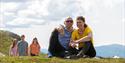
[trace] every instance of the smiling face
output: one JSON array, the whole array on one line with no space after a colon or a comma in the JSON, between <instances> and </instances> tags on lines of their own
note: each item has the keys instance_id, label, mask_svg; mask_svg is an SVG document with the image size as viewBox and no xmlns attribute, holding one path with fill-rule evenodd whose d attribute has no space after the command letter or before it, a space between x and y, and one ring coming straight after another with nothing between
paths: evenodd
<instances>
[{"instance_id":1,"label":"smiling face","mask_svg":"<svg viewBox=\"0 0 125 63\"><path fill-rule=\"evenodd\" d=\"M82 16L78 16L76 20L77 23L77 27L80 29L82 29L87 26L85 23L85 18Z\"/></svg>"},{"instance_id":2,"label":"smiling face","mask_svg":"<svg viewBox=\"0 0 125 63\"><path fill-rule=\"evenodd\" d=\"M81 20L77 20L77 27L80 29L84 27L85 22L84 22Z\"/></svg>"},{"instance_id":3,"label":"smiling face","mask_svg":"<svg viewBox=\"0 0 125 63\"><path fill-rule=\"evenodd\" d=\"M72 17L71 19L70 17L66 19L64 23L67 28L68 28L72 27L73 23Z\"/></svg>"}]
</instances>

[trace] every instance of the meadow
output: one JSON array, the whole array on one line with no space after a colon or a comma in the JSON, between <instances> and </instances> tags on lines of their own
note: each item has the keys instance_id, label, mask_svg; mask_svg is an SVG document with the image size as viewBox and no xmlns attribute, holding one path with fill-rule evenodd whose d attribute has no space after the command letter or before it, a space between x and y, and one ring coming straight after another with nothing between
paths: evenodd
<instances>
[{"instance_id":1,"label":"meadow","mask_svg":"<svg viewBox=\"0 0 125 63\"><path fill-rule=\"evenodd\" d=\"M0 63L125 63L125 59L123 58L105 58L101 59L97 58L87 58L73 59L66 59L54 57L52 58L46 58L46 56L45 55L42 55L33 57L29 56L15 57L8 57L10 56L0 57Z\"/></svg>"}]
</instances>

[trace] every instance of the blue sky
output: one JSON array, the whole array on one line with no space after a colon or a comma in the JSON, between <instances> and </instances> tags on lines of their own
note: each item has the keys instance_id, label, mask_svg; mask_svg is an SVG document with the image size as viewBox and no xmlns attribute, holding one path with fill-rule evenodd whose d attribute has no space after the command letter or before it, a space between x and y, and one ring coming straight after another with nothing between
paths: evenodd
<instances>
[{"instance_id":1,"label":"blue sky","mask_svg":"<svg viewBox=\"0 0 125 63\"><path fill-rule=\"evenodd\" d=\"M86 20L86 23L92 28L94 36L94 45L97 46L112 44L118 44L125 45L125 1L123 0L0 0L0 29L8 30L15 33L20 34L18 35L24 34L26 35L26 39L29 43L30 44L33 38L33 37L37 37L39 41L42 48L47 48L48 46L49 41L49 37L51 33L52 30L60 24L63 24L63 22L67 16L71 16L74 20L74 23L75 21L76 17L80 15L85 16ZM76 24L75 22L74 25L75 29L76 28Z\"/></svg>"}]
</instances>

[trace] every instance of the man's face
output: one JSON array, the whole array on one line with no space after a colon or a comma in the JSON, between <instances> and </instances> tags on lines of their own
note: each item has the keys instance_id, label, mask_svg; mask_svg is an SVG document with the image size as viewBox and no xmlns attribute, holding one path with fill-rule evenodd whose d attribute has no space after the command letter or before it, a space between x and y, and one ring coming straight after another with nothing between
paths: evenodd
<instances>
[{"instance_id":1,"label":"man's face","mask_svg":"<svg viewBox=\"0 0 125 63\"><path fill-rule=\"evenodd\" d=\"M22 36L21 39L24 40L25 38L25 36Z\"/></svg>"},{"instance_id":2,"label":"man's face","mask_svg":"<svg viewBox=\"0 0 125 63\"><path fill-rule=\"evenodd\" d=\"M66 27L72 27L73 23L73 20L71 19L67 19L64 23Z\"/></svg>"}]
</instances>

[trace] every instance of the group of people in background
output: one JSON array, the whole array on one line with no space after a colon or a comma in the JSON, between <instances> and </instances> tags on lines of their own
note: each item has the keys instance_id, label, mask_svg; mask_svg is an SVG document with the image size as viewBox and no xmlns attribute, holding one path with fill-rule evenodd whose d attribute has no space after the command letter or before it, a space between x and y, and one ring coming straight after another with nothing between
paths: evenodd
<instances>
[{"instance_id":1,"label":"group of people in background","mask_svg":"<svg viewBox=\"0 0 125 63\"><path fill-rule=\"evenodd\" d=\"M40 46L36 37L34 38L33 39L31 44L30 45L29 47L28 44L25 40L25 35L23 35L22 34L21 39L19 42L17 39L13 39L13 41L10 47L9 52L9 56L38 56L40 52Z\"/></svg>"},{"instance_id":2,"label":"group of people in background","mask_svg":"<svg viewBox=\"0 0 125 63\"><path fill-rule=\"evenodd\" d=\"M91 58L96 56L96 53L93 42L93 36L91 28L86 24L85 19L83 16L78 16L76 19L76 21L77 29L74 29L73 26L73 19L70 17L66 18L65 22L64 20L64 25L60 25L59 27L55 28L53 32L51 34L50 38L48 52L49 50L48 54L49 59L50 58L54 56L64 58L78 58L85 57L83 58L87 57Z\"/></svg>"}]
</instances>

